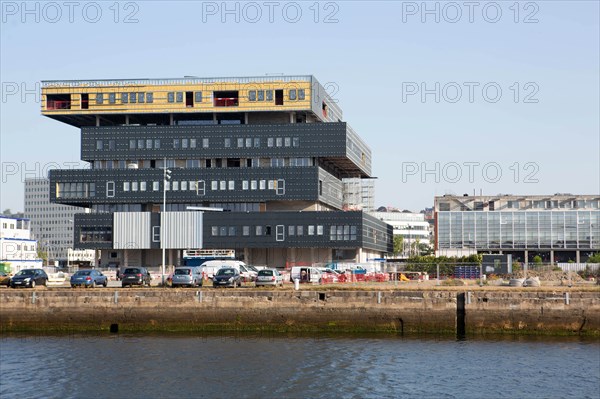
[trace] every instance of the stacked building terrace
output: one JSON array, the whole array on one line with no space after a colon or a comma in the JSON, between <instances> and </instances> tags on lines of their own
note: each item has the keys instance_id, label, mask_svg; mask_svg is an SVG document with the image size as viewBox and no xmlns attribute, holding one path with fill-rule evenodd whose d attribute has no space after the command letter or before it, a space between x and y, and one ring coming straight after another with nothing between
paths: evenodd
<instances>
[{"instance_id":1,"label":"stacked building terrace","mask_svg":"<svg viewBox=\"0 0 600 399\"><path fill-rule=\"evenodd\" d=\"M360 211L343 212L343 178L371 178L371 150L342 118L342 111L313 76L278 76L270 77L62 81L45 81L42 85L42 114L81 129L81 159L90 163L90 170L53 170L50 174L50 198L53 202L92 209L91 213L75 215L74 248L99 250L100 265L161 265L161 248L168 250L168 264L181 264L186 251L202 249L235 249L236 257L248 263L280 267L296 263L314 263L340 260L361 262L380 257L392 250L392 227Z\"/></svg>"}]
</instances>

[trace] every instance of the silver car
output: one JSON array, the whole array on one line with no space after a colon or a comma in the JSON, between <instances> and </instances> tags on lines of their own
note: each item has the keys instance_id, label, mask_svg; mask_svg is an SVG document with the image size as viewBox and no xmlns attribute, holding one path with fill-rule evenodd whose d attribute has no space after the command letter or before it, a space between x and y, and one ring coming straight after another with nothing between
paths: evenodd
<instances>
[{"instance_id":1,"label":"silver car","mask_svg":"<svg viewBox=\"0 0 600 399\"><path fill-rule=\"evenodd\" d=\"M283 278L281 274L277 270L273 269L262 269L264 270L259 270L256 279L255 283L256 287L269 285L274 286L279 286L283 287Z\"/></svg>"},{"instance_id":2,"label":"silver car","mask_svg":"<svg viewBox=\"0 0 600 399\"><path fill-rule=\"evenodd\" d=\"M171 281L173 287L180 286L190 286L188 287L202 286L203 278L200 267L187 266L189 267L176 267L172 276L172 283Z\"/></svg>"}]
</instances>

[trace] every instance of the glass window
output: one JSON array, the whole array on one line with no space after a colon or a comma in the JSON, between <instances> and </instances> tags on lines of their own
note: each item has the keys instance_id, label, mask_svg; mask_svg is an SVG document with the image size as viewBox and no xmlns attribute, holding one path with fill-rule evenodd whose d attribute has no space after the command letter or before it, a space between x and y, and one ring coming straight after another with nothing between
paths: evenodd
<instances>
[{"instance_id":1,"label":"glass window","mask_svg":"<svg viewBox=\"0 0 600 399\"><path fill-rule=\"evenodd\" d=\"M314 235L315 231L315 226L313 225L309 225L308 228L308 235Z\"/></svg>"},{"instance_id":2,"label":"glass window","mask_svg":"<svg viewBox=\"0 0 600 399\"><path fill-rule=\"evenodd\" d=\"M175 149L179 149L180 147L180 140L178 139L173 139L173 148Z\"/></svg>"},{"instance_id":3,"label":"glass window","mask_svg":"<svg viewBox=\"0 0 600 399\"><path fill-rule=\"evenodd\" d=\"M115 93L109 93L109 103L111 104L115 104L116 100L116 96Z\"/></svg>"},{"instance_id":4,"label":"glass window","mask_svg":"<svg viewBox=\"0 0 600 399\"><path fill-rule=\"evenodd\" d=\"M188 139L183 139L181 140L182 148L183 149L187 149L188 147Z\"/></svg>"},{"instance_id":5,"label":"glass window","mask_svg":"<svg viewBox=\"0 0 600 399\"><path fill-rule=\"evenodd\" d=\"M281 139L283 138L276 138L276 147L282 147L283 140Z\"/></svg>"},{"instance_id":6,"label":"glass window","mask_svg":"<svg viewBox=\"0 0 600 399\"><path fill-rule=\"evenodd\" d=\"M260 146L260 138L254 138L254 146L255 148L259 148Z\"/></svg>"},{"instance_id":7,"label":"glass window","mask_svg":"<svg viewBox=\"0 0 600 399\"><path fill-rule=\"evenodd\" d=\"M286 147L290 147L291 145L291 138L287 137L286 137L284 141L285 148Z\"/></svg>"},{"instance_id":8,"label":"glass window","mask_svg":"<svg viewBox=\"0 0 600 399\"><path fill-rule=\"evenodd\" d=\"M257 188L257 182L256 180L252 180L251 183L251 190L256 190Z\"/></svg>"},{"instance_id":9,"label":"glass window","mask_svg":"<svg viewBox=\"0 0 600 399\"><path fill-rule=\"evenodd\" d=\"M243 236L249 236L250 234L250 226L243 226L242 228L242 232Z\"/></svg>"},{"instance_id":10,"label":"glass window","mask_svg":"<svg viewBox=\"0 0 600 399\"><path fill-rule=\"evenodd\" d=\"M250 90L249 93L249 101L256 101L256 91L254 90Z\"/></svg>"},{"instance_id":11,"label":"glass window","mask_svg":"<svg viewBox=\"0 0 600 399\"><path fill-rule=\"evenodd\" d=\"M228 182L228 190L235 190L235 181L231 180L229 181Z\"/></svg>"},{"instance_id":12,"label":"glass window","mask_svg":"<svg viewBox=\"0 0 600 399\"><path fill-rule=\"evenodd\" d=\"M129 99L130 97L130 103L136 103L137 97L137 93L130 93Z\"/></svg>"},{"instance_id":13,"label":"glass window","mask_svg":"<svg viewBox=\"0 0 600 399\"><path fill-rule=\"evenodd\" d=\"M245 143L246 143L246 147L248 148L252 147L252 139L250 138L246 138Z\"/></svg>"},{"instance_id":14,"label":"glass window","mask_svg":"<svg viewBox=\"0 0 600 399\"><path fill-rule=\"evenodd\" d=\"M266 180L260 180L259 184L260 190L265 190L266 188Z\"/></svg>"},{"instance_id":15,"label":"glass window","mask_svg":"<svg viewBox=\"0 0 600 399\"><path fill-rule=\"evenodd\" d=\"M317 235L323 235L323 226L321 225L317 225Z\"/></svg>"},{"instance_id":16,"label":"glass window","mask_svg":"<svg viewBox=\"0 0 600 399\"><path fill-rule=\"evenodd\" d=\"M298 100L304 100L305 98L305 90L303 89L298 89Z\"/></svg>"},{"instance_id":17,"label":"glass window","mask_svg":"<svg viewBox=\"0 0 600 399\"><path fill-rule=\"evenodd\" d=\"M137 148L140 149L144 149L145 141L144 139L138 139L137 142Z\"/></svg>"},{"instance_id":18,"label":"glass window","mask_svg":"<svg viewBox=\"0 0 600 399\"><path fill-rule=\"evenodd\" d=\"M187 181L182 181L181 184L181 190L183 191L187 191Z\"/></svg>"},{"instance_id":19,"label":"glass window","mask_svg":"<svg viewBox=\"0 0 600 399\"><path fill-rule=\"evenodd\" d=\"M102 150L103 148L103 141L101 140L96 140L96 150Z\"/></svg>"},{"instance_id":20,"label":"glass window","mask_svg":"<svg viewBox=\"0 0 600 399\"><path fill-rule=\"evenodd\" d=\"M266 93L266 100L269 101L273 101L273 90L267 90Z\"/></svg>"},{"instance_id":21,"label":"glass window","mask_svg":"<svg viewBox=\"0 0 600 399\"><path fill-rule=\"evenodd\" d=\"M128 103L128 93L122 93L121 96L121 102L124 104Z\"/></svg>"},{"instance_id":22,"label":"glass window","mask_svg":"<svg viewBox=\"0 0 600 399\"><path fill-rule=\"evenodd\" d=\"M268 138L267 142L267 146L269 147L273 147L274 143L274 142L273 138Z\"/></svg>"},{"instance_id":23,"label":"glass window","mask_svg":"<svg viewBox=\"0 0 600 399\"><path fill-rule=\"evenodd\" d=\"M218 190L218 181L213 181L215 180L211 181L211 190L216 191L214 190Z\"/></svg>"},{"instance_id":24,"label":"glass window","mask_svg":"<svg viewBox=\"0 0 600 399\"><path fill-rule=\"evenodd\" d=\"M146 149L152 149L153 147L153 140L151 139L146 139Z\"/></svg>"},{"instance_id":25,"label":"glass window","mask_svg":"<svg viewBox=\"0 0 600 399\"><path fill-rule=\"evenodd\" d=\"M177 181L173 181L172 184L172 190L174 191L178 191L179 189L179 182Z\"/></svg>"},{"instance_id":26,"label":"glass window","mask_svg":"<svg viewBox=\"0 0 600 399\"><path fill-rule=\"evenodd\" d=\"M195 92L195 102L197 103L201 103L202 101L202 93L200 90L199 92Z\"/></svg>"},{"instance_id":27,"label":"glass window","mask_svg":"<svg viewBox=\"0 0 600 399\"><path fill-rule=\"evenodd\" d=\"M258 90L257 95L258 93L258 101L264 101L264 90Z\"/></svg>"},{"instance_id":28,"label":"glass window","mask_svg":"<svg viewBox=\"0 0 600 399\"><path fill-rule=\"evenodd\" d=\"M154 139L154 149L160 149L160 139Z\"/></svg>"},{"instance_id":29,"label":"glass window","mask_svg":"<svg viewBox=\"0 0 600 399\"><path fill-rule=\"evenodd\" d=\"M140 191L146 191L147 185L145 181L141 182L140 183Z\"/></svg>"},{"instance_id":30,"label":"glass window","mask_svg":"<svg viewBox=\"0 0 600 399\"><path fill-rule=\"evenodd\" d=\"M149 103L153 103L153 93L146 93L146 102Z\"/></svg>"},{"instance_id":31,"label":"glass window","mask_svg":"<svg viewBox=\"0 0 600 399\"><path fill-rule=\"evenodd\" d=\"M104 98L103 93L97 93L96 98L96 103L99 104L103 104L103 102Z\"/></svg>"},{"instance_id":32,"label":"glass window","mask_svg":"<svg viewBox=\"0 0 600 399\"><path fill-rule=\"evenodd\" d=\"M106 197L114 197L115 193L115 182L113 181L108 181L106 184Z\"/></svg>"},{"instance_id":33,"label":"glass window","mask_svg":"<svg viewBox=\"0 0 600 399\"><path fill-rule=\"evenodd\" d=\"M197 139L194 138L190 139L190 148L196 148L196 140Z\"/></svg>"},{"instance_id":34,"label":"glass window","mask_svg":"<svg viewBox=\"0 0 600 399\"><path fill-rule=\"evenodd\" d=\"M154 181L153 184L153 191L159 191L160 189L160 185L159 181Z\"/></svg>"},{"instance_id":35,"label":"glass window","mask_svg":"<svg viewBox=\"0 0 600 399\"><path fill-rule=\"evenodd\" d=\"M221 180L219 185L219 189L222 190L226 190L227 182L225 180Z\"/></svg>"},{"instance_id":36,"label":"glass window","mask_svg":"<svg viewBox=\"0 0 600 399\"><path fill-rule=\"evenodd\" d=\"M167 96L168 97L168 101L169 103L173 103L174 101L174 94L173 92L169 92Z\"/></svg>"},{"instance_id":37,"label":"glass window","mask_svg":"<svg viewBox=\"0 0 600 399\"><path fill-rule=\"evenodd\" d=\"M236 228L235 226L229 226L228 229L228 236L235 236L237 235Z\"/></svg>"},{"instance_id":38,"label":"glass window","mask_svg":"<svg viewBox=\"0 0 600 399\"><path fill-rule=\"evenodd\" d=\"M248 190L249 186L249 182L247 180L243 180L245 181L242 181L242 190Z\"/></svg>"},{"instance_id":39,"label":"glass window","mask_svg":"<svg viewBox=\"0 0 600 399\"><path fill-rule=\"evenodd\" d=\"M288 236L294 236L295 234L295 226L291 225L289 226L288 227Z\"/></svg>"},{"instance_id":40,"label":"glass window","mask_svg":"<svg viewBox=\"0 0 600 399\"><path fill-rule=\"evenodd\" d=\"M212 226L211 229L211 235L214 236L218 236L219 232L219 230L218 226Z\"/></svg>"},{"instance_id":41,"label":"glass window","mask_svg":"<svg viewBox=\"0 0 600 399\"><path fill-rule=\"evenodd\" d=\"M237 146L238 148L242 148L244 146L244 142L243 138L238 138L237 141Z\"/></svg>"},{"instance_id":42,"label":"glass window","mask_svg":"<svg viewBox=\"0 0 600 399\"><path fill-rule=\"evenodd\" d=\"M183 102L183 92L177 92L176 95L176 101L179 103Z\"/></svg>"},{"instance_id":43,"label":"glass window","mask_svg":"<svg viewBox=\"0 0 600 399\"><path fill-rule=\"evenodd\" d=\"M255 235L258 236L262 236L263 234L263 227L259 225L255 226Z\"/></svg>"},{"instance_id":44,"label":"glass window","mask_svg":"<svg viewBox=\"0 0 600 399\"><path fill-rule=\"evenodd\" d=\"M129 149L135 149L136 147L136 140L134 139L132 139L130 140Z\"/></svg>"},{"instance_id":45,"label":"glass window","mask_svg":"<svg viewBox=\"0 0 600 399\"><path fill-rule=\"evenodd\" d=\"M123 182L123 191L130 191L130 183L128 182Z\"/></svg>"},{"instance_id":46,"label":"glass window","mask_svg":"<svg viewBox=\"0 0 600 399\"><path fill-rule=\"evenodd\" d=\"M231 147L231 139L229 138L225 138L224 140L224 144L225 148L227 148Z\"/></svg>"},{"instance_id":47,"label":"glass window","mask_svg":"<svg viewBox=\"0 0 600 399\"><path fill-rule=\"evenodd\" d=\"M202 141L203 148L208 148L209 146L209 139L207 138L203 138Z\"/></svg>"},{"instance_id":48,"label":"glass window","mask_svg":"<svg viewBox=\"0 0 600 399\"><path fill-rule=\"evenodd\" d=\"M296 100L296 89L290 89L289 92L289 99L292 100Z\"/></svg>"},{"instance_id":49,"label":"glass window","mask_svg":"<svg viewBox=\"0 0 600 399\"><path fill-rule=\"evenodd\" d=\"M297 228L297 235L299 236L303 236L304 232L303 226L302 225L298 225Z\"/></svg>"},{"instance_id":50,"label":"glass window","mask_svg":"<svg viewBox=\"0 0 600 399\"><path fill-rule=\"evenodd\" d=\"M294 137L292 140L292 146L295 147L299 147L299 139L298 137Z\"/></svg>"},{"instance_id":51,"label":"glass window","mask_svg":"<svg viewBox=\"0 0 600 399\"><path fill-rule=\"evenodd\" d=\"M133 191L137 192L138 190L138 182L133 182L132 181L131 186L132 191Z\"/></svg>"},{"instance_id":52,"label":"glass window","mask_svg":"<svg viewBox=\"0 0 600 399\"><path fill-rule=\"evenodd\" d=\"M140 103L144 103L145 101L145 93L138 93L138 102Z\"/></svg>"}]
</instances>

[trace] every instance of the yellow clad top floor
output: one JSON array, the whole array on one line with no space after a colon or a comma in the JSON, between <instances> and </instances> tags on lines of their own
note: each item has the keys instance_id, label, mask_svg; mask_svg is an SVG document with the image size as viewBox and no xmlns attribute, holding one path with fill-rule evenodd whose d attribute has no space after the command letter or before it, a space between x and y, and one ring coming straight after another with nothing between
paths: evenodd
<instances>
[{"instance_id":1,"label":"yellow clad top floor","mask_svg":"<svg viewBox=\"0 0 600 399\"><path fill-rule=\"evenodd\" d=\"M318 122L340 121L342 117L341 110L316 79L310 76L279 76L228 78L139 79L131 80L98 80L46 81L42 82L42 114L73 124L79 124L65 119L70 116L135 114L170 114L231 113L262 112L268 111L307 112L313 115Z\"/></svg>"}]
</instances>

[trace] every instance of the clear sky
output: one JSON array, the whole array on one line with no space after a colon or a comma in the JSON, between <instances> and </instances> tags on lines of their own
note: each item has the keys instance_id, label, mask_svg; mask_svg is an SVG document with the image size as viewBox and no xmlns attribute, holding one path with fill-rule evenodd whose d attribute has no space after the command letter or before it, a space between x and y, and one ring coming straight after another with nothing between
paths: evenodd
<instances>
[{"instance_id":1,"label":"clear sky","mask_svg":"<svg viewBox=\"0 0 600 399\"><path fill-rule=\"evenodd\" d=\"M135 1L131 2L10 2L2 1L1 30L1 208L23 211L23 178L47 175L48 168L79 165L80 137L75 128L41 116L39 98L34 94L41 80L82 79L250 76L269 74L312 74L325 85L344 111L344 118L372 148L377 204L418 211L433 204L433 196L449 193L513 194L600 194L599 1L471 2L315 2L261 1L248 3Z\"/></svg>"}]
</instances>

